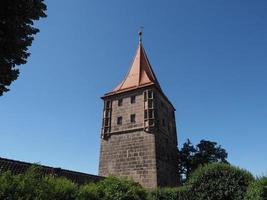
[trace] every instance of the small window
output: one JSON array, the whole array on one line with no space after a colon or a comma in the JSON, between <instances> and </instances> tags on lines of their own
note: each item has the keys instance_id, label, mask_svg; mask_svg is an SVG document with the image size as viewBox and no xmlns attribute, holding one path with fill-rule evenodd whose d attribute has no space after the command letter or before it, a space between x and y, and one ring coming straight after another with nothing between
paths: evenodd
<instances>
[{"instance_id":1,"label":"small window","mask_svg":"<svg viewBox=\"0 0 267 200\"><path fill-rule=\"evenodd\" d=\"M108 118L110 114L110 110L105 110L105 118Z\"/></svg>"},{"instance_id":2,"label":"small window","mask_svg":"<svg viewBox=\"0 0 267 200\"><path fill-rule=\"evenodd\" d=\"M154 120L149 120L149 126L154 126Z\"/></svg>"},{"instance_id":3,"label":"small window","mask_svg":"<svg viewBox=\"0 0 267 200\"><path fill-rule=\"evenodd\" d=\"M117 125L121 125L122 123L122 117L121 116L117 118Z\"/></svg>"},{"instance_id":4,"label":"small window","mask_svg":"<svg viewBox=\"0 0 267 200\"><path fill-rule=\"evenodd\" d=\"M111 101L107 100L109 101L106 101L106 109L109 109L111 106Z\"/></svg>"},{"instance_id":5,"label":"small window","mask_svg":"<svg viewBox=\"0 0 267 200\"><path fill-rule=\"evenodd\" d=\"M118 102L118 106L122 106L123 100L124 99L119 99Z\"/></svg>"},{"instance_id":6,"label":"small window","mask_svg":"<svg viewBox=\"0 0 267 200\"><path fill-rule=\"evenodd\" d=\"M151 99L153 94L151 90L149 91L148 92L148 98Z\"/></svg>"},{"instance_id":7,"label":"small window","mask_svg":"<svg viewBox=\"0 0 267 200\"><path fill-rule=\"evenodd\" d=\"M144 99L146 102L147 98L147 92L145 90L144 95Z\"/></svg>"},{"instance_id":8,"label":"small window","mask_svg":"<svg viewBox=\"0 0 267 200\"><path fill-rule=\"evenodd\" d=\"M162 126L165 127L166 126L165 119L162 119Z\"/></svg>"},{"instance_id":9,"label":"small window","mask_svg":"<svg viewBox=\"0 0 267 200\"><path fill-rule=\"evenodd\" d=\"M146 109L144 112L144 118L147 119L148 117L148 111Z\"/></svg>"},{"instance_id":10,"label":"small window","mask_svg":"<svg viewBox=\"0 0 267 200\"><path fill-rule=\"evenodd\" d=\"M149 99L151 100L148 100L148 108L153 108L153 100Z\"/></svg>"},{"instance_id":11,"label":"small window","mask_svg":"<svg viewBox=\"0 0 267 200\"><path fill-rule=\"evenodd\" d=\"M135 123L136 123L136 115L135 114L131 114L130 119L130 120L132 124Z\"/></svg>"},{"instance_id":12,"label":"small window","mask_svg":"<svg viewBox=\"0 0 267 200\"><path fill-rule=\"evenodd\" d=\"M104 119L104 125L107 126L109 125L109 120L108 119Z\"/></svg>"},{"instance_id":13,"label":"small window","mask_svg":"<svg viewBox=\"0 0 267 200\"><path fill-rule=\"evenodd\" d=\"M131 104L134 104L136 101L136 96L131 96Z\"/></svg>"},{"instance_id":14,"label":"small window","mask_svg":"<svg viewBox=\"0 0 267 200\"><path fill-rule=\"evenodd\" d=\"M107 127L104 128L104 133L107 133L109 130L109 128Z\"/></svg>"},{"instance_id":15,"label":"small window","mask_svg":"<svg viewBox=\"0 0 267 200\"><path fill-rule=\"evenodd\" d=\"M149 110L149 117L150 119L154 118L153 114L153 110Z\"/></svg>"}]
</instances>

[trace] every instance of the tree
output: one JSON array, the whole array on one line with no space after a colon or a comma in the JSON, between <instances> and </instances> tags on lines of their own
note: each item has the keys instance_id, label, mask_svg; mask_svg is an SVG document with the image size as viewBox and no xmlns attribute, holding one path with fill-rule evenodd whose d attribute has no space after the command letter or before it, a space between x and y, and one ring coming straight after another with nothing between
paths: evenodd
<instances>
[{"instance_id":1,"label":"tree","mask_svg":"<svg viewBox=\"0 0 267 200\"><path fill-rule=\"evenodd\" d=\"M189 179L186 184L190 187L190 191L192 196L194 200L244 200L248 186L254 181L253 175L249 172L245 170L238 167L232 166L229 164L217 163L213 163L202 166L197 169L191 174Z\"/></svg>"},{"instance_id":2,"label":"tree","mask_svg":"<svg viewBox=\"0 0 267 200\"><path fill-rule=\"evenodd\" d=\"M195 146L191 143L189 139L184 143L182 148L178 151L179 171L180 178L182 183L186 181L189 177L190 173L194 171L196 169L201 165L207 164L210 163L228 163L226 159L228 155L225 149L221 148L221 146L218 146L216 142L213 142L205 140L201 140L200 143Z\"/></svg>"},{"instance_id":3,"label":"tree","mask_svg":"<svg viewBox=\"0 0 267 200\"><path fill-rule=\"evenodd\" d=\"M39 30L33 26L33 21L45 17L46 6L42 0L1 0L0 3L0 97L5 92L9 91L8 87L12 82L18 78L19 74L19 69L16 67L26 63L29 56L28 47L31 46L34 36Z\"/></svg>"}]
</instances>

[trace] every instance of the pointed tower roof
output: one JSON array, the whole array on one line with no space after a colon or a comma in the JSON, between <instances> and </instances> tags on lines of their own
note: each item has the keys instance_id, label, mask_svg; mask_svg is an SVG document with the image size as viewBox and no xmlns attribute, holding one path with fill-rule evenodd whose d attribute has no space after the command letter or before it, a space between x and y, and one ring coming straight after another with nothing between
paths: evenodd
<instances>
[{"instance_id":1,"label":"pointed tower roof","mask_svg":"<svg viewBox=\"0 0 267 200\"><path fill-rule=\"evenodd\" d=\"M130 68L126 76L122 82L115 88L114 87L113 91L105 95L109 95L118 93L147 86L150 85L155 85L160 91L161 89L160 85L150 64L144 48L140 36L138 46ZM141 35L139 32L139 36Z\"/></svg>"}]
</instances>

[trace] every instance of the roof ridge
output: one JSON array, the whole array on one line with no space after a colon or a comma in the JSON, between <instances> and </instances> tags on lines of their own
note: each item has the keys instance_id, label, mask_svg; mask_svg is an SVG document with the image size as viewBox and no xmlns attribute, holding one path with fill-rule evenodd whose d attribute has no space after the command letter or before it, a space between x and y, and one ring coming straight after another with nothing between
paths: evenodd
<instances>
[{"instance_id":1,"label":"roof ridge","mask_svg":"<svg viewBox=\"0 0 267 200\"><path fill-rule=\"evenodd\" d=\"M136 87L140 87L144 85L150 84L154 84L160 89L161 89L160 85L152 68L148 58L146 54L146 52L143 46L142 42L139 41L137 49L134 57L133 58L132 63L125 77L120 84L119 84L115 87L111 93L116 93L121 91L124 90Z\"/></svg>"}]
</instances>

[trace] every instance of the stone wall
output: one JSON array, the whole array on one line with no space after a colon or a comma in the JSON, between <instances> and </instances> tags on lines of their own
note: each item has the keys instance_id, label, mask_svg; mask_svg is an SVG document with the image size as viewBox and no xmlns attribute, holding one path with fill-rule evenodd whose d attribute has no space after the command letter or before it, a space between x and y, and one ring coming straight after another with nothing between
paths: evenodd
<instances>
[{"instance_id":1,"label":"stone wall","mask_svg":"<svg viewBox=\"0 0 267 200\"><path fill-rule=\"evenodd\" d=\"M123 94L112 99L112 104L111 125L111 132L123 131L126 130L134 128L143 127L144 118L144 114L143 110L144 104L143 94L142 91L137 91L135 92ZM136 122L137 123L133 124L130 122L130 115L135 113L136 117ZM123 118L122 123L122 125L117 125L117 118L121 116ZM135 95L135 103L131 103L131 97ZM118 103L119 99L122 99L122 105L118 107Z\"/></svg>"},{"instance_id":2,"label":"stone wall","mask_svg":"<svg viewBox=\"0 0 267 200\"><path fill-rule=\"evenodd\" d=\"M173 144L167 136L162 133L158 132L156 135L156 155L157 175L157 182L158 186L176 186L179 184L178 171L177 147Z\"/></svg>"},{"instance_id":3,"label":"stone wall","mask_svg":"<svg viewBox=\"0 0 267 200\"><path fill-rule=\"evenodd\" d=\"M156 140L156 154L157 170L157 174L158 186L177 186L179 181L178 174L178 169L177 146L177 138L175 117L174 110L172 106L164 96L160 93L157 93L157 99L158 129L155 134ZM164 124L162 123L164 119Z\"/></svg>"},{"instance_id":4,"label":"stone wall","mask_svg":"<svg viewBox=\"0 0 267 200\"><path fill-rule=\"evenodd\" d=\"M155 153L155 138L153 134L146 133L140 129L139 131L129 132L128 133L111 135L111 137L107 140L101 139L100 161L99 170L99 175L104 176L113 175L130 178L147 188L153 188L157 186L156 168Z\"/></svg>"}]
</instances>

